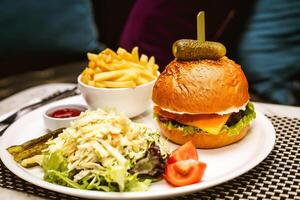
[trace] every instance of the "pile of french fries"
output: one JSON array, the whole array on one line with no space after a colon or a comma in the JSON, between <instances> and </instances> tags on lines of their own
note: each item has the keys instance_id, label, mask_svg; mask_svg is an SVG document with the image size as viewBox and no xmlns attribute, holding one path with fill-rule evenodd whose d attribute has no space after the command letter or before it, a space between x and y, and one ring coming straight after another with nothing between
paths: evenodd
<instances>
[{"instance_id":1,"label":"pile of french fries","mask_svg":"<svg viewBox=\"0 0 300 200\"><path fill-rule=\"evenodd\" d=\"M118 48L117 53L108 48L99 53L100 54L87 53L88 61L89 59L88 67L82 72L81 81L86 84L91 86L103 88L128 88L133 87L144 84L157 78L159 65L155 64L155 59L152 55L148 60L148 57L143 54L139 58L138 47L134 47L131 52L131 53L122 48Z\"/></svg>"}]
</instances>

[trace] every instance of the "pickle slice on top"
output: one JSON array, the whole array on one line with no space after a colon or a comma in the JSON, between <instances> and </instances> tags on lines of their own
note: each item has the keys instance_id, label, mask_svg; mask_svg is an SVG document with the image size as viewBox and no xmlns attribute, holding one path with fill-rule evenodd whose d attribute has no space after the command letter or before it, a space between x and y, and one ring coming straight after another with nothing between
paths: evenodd
<instances>
[{"instance_id":1,"label":"pickle slice on top","mask_svg":"<svg viewBox=\"0 0 300 200\"><path fill-rule=\"evenodd\" d=\"M179 60L197 60L206 59L217 60L226 55L226 47L222 44L217 42L207 41L201 42L197 40L185 39L181 39L176 41L173 45L172 52L173 50L173 55Z\"/></svg>"}]
</instances>

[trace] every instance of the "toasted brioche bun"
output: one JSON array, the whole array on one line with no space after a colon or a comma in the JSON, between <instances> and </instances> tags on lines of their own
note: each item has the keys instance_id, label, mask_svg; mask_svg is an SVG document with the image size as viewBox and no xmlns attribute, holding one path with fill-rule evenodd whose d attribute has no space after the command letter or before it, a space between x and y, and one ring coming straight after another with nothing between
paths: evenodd
<instances>
[{"instance_id":1,"label":"toasted brioche bun","mask_svg":"<svg viewBox=\"0 0 300 200\"><path fill-rule=\"evenodd\" d=\"M245 137L248 132L250 126L249 125L242 129L240 133L238 135L230 136L225 132L223 132L217 135L213 135L205 133L201 131L198 132L191 135L184 135L182 130L178 128L174 128L170 130L168 129L166 124L158 120L157 120L161 130L161 132L166 138L175 143L180 145L184 144L189 141L192 141L196 148L209 149L222 147L236 142L240 140Z\"/></svg>"},{"instance_id":2,"label":"toasted brioche bun","mask_svg":"<svg viewBox=\"0 0 300 200\"><path fill-rule=\"evenodd\" d=\"M159 76L153 89L152 99L155 104L167 110L177 112L195 114L209 114L223 112L244 106L249 101L248 84L247 80L240 66L233 61L224 56L219 60L179 61L173 60Z\"/></svg>"}]
</instances>

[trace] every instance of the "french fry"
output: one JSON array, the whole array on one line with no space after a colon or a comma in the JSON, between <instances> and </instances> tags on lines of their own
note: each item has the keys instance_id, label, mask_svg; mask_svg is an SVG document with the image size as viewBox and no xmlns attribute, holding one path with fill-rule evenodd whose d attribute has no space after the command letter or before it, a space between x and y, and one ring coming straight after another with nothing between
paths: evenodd
<instances>
[{"instance_id":1,"label":"french fry","mask_svg":"<svg viewBox=\"0 0 300 200\"><path fill-rule=\"evenodd\" d=\"M134 81L104 81L102 82L106 87L111 88L126 88L135 87L136 85Z\"/></svg>"},{"instance_id":2,"label":"french fry","mask_svg":"<svg viewBox=\"0 0 300 200\"><path fill-rule=\"evenodd\" d=\"M131 71L127 73L117 79L114 80L117 81L128 81L132 80L135 81L138 77L138 72L134 71Z\"/></svg>"},{"instance_id":3,"label":"french fry","mask_svg":"<svg viewBox=\"0 0 300 200\"><path fill-rule=\"evenodd\" d=\"M146 66L148 61L148 57L146 55L142 54L140 59L140 63L145 66Z\"/></svg>"},{"instance_id":4,"label":"french fry","mask_svg":"<svg viewBox=\"0 0 300 200\"><path fill-rule=\"evenodd\" d=\"M125 49L122 48L118 48L117 53L118 54L124 59L129 61L133 61L133 59L132 54L128 53Z\"/></svg>"},{"instance_id":5,"label":"french fry","mask_svg":"<svg viewBox=\"0 0 300 200\"><path fill-rule=\"evenodd\" d=\"M115 62L111 64L112 68L117 69L115 70L129 69L130 67L128 64L128 62L123 62L125 61L121 62Z\"/></svg>"},{"instance_id":6,"label":"french fry","mask_svg":"<svg viewBox=\"0 0 300 200\"><path fill-rule=\"evenodd\" d=\"M155 65L155 60L154 56L151 56L149 60L148 61L147 65L150 69L151 68Z\"/></svg>"},{"instance_id":7,"label":"french fry","mask_svg":"<svg viewBox=\"0 0 300 200\"><path fill-rule=\"evenodd\" d=\"M139 69L144 70L145 68L143 65L135 63L130 63L130 65L132 68L136 68Z\"/></svg>"},{"instance_id":8,"label":"french fry","mask_svg":"<svg viewBox=\"0 0 300 200\"><path fill-rule=\"evenodd\" d=\"M146 83L149 82L148 80L142 77L138 77L137 82L138 85L141 85Z\"/></svg>"},{"instance_id":9,"label":"french fry","mask_svg":"<svg viewBox=\"0 0 300 200\"><path fill-rule=\"evenodd\" d=\"M133 48L131 53L133 57L133 61L137 63L139 62L139 56L138 51L138 47L135 47Z\"/></svg>"},{"instance_id":10,"label":"french fry","mask_svg":"<svg viewBox=\"0 0 300 200\"><path fill-rule=\"evenodd\" d=\"M97 74L103 72L100 67L96 67L94 70L94 74Z\"/></svg>"},{"instance_id":11,"label":"french fry","mask_svg":"<svg viewBox=\"0 0 300 200\"><path fill-rule=\"evenodd\" d=\"M98 54L90 53L86 53L89 61L88 66L82 73L81 80L85 83L92 86L97 87L121 88L126 87L134 87L138 85L144 84L156 78L158 74L157 71L159 66L155 63L155 59L153 56L149 57L147 55L143 54L139 57L138 47L135 47L129 52L122 48L118 48L116 52L108 48L104 50Z\"/></svg>"},{"instance_id":12,"label":"french fry","mask_svg":"<svg viewBox=\"0 0 300 200\"><path fill-rule=\"evenodd\" d=\"M127 70L119 70L117 71L112 71L106 72L95 74L94 79L97 83L98 82L106 80L110 80L118 78L124 74L125 74Z\"/></svg>"},{"instance_id":13,"label":"french fry","mask_svg":"<svg viewBox=\"0 0 300 200\"><path fill-rule=\"evenodd\" d=\"M115 58L116 58L120 57L112 50L108 48L106 48L102 53L104 54L111 55Z\"/></svg>"},{"instance_id":14,"label":"french fry","mask_svg":"<svg viewBox=\"0 0 300 200\"><path fill-rule=\"evenodd\" d=\"M95 68L96 64L94 61L90 61L88 64L88 67L91 68Z\"/></svg>"},{"instance_id":15,"label":"french fry","mask_svg":"<svg viewBox=\"0 0 300 200\"><path fill-rule=\"evenodd\" d=\"M94 82L94 86L101 88L105 88L106 86L104 83L100 82Z\"/></svg>"},{"instance_id":16,"label":"french fry","mask_svg":"<svg viewBox=\"0 0 300 200\"><path fill-rule=\"evenodd\" d=\"M96 61L98 57L98 55L96 54L91 53L87 53L87 56L90 61Z\"/></svg>"},{"instance_id":17,"label":"french fry","mask_svg":"<svg viewBox=\"0 0 300 200\"><path fill-rule=\"evenodd\" d=\"M155 64L152 69L152 74L156 76L158 75L158 71L159 67L157 64Z\"/></svg>"},{"instance_id":18,"label":"french fry","mask_svg":"<svg viewBox=\"0 0 300 200\"><path fill-rule=\"evenodd\" d=\"M95 81L88 81L87 84L92 86L96 86Z\"/></svg>"},{"instance_id":19,"label":"french fry","mask_svg":"<svg viewBox=\"0 0 300 200\"><path fill-rule=\"evenodd\" d=\"M112 58L111 54L107 55L105 58L105 62L107 63L111 63L112 62Z\"/></svg>"},{"instance_id":20,"label":"french fry","mask_svg":"<svg viewBox=\"0 0 300 200\"><path fill-rule=\"evenodd\" d=\"M148 73L147 73L143 71L140 71L140 74L141 76L149 81L154 79L157 77L152 74Z\"/></svg>"}]
</instances>

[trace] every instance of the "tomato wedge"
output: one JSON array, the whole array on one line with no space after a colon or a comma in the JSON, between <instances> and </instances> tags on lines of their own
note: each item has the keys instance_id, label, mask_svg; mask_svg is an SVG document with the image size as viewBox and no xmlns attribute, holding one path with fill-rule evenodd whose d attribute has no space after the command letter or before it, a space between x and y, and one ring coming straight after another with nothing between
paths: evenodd
<instances>
[{"instance_id":1,"label":"tomato wedge","mask_svg":"<svg viewBox=\"0 0 300 200\"><path fill-rule=\"evenodd\" d=\"M198 160L198 155L197 150L192 142L193 141L190 141L188 142L174 150L168 159L167 162L169 164L175 163L175 162L183 160L190 160L188 159Z\"/></svg>"},{"instance_id":2,"label":"tomato wedge","mask_svg":"<svg viewBox=\"0 0 300 200\"><path fill-rule=\"evenodd\" d=\"M203 175L206 168L206 163L204 163L194 160L190 159L188 160L182 160L171 164L167 164L164 175L164 178L171 184L175 186L182 186L191 184L196 183L200 181Z\"/></svg>"}]
</instances>

